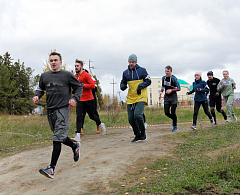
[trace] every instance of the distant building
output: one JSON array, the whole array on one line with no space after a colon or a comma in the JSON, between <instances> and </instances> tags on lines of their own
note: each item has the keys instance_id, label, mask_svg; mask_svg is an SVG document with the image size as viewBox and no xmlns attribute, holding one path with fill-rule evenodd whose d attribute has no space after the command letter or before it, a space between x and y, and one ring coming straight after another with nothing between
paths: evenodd
<instances>
[{"instance_id":1,"label":"distant building","mask_svg":"<svg viewBox=\"0 0 240 195\"><path fill-rule=\"evenodd\" d=\"M163 106L164 102L164 99L163 99L165 91L164 92L162 96L161 100L159 100L159 94L161 90L162 82L162 78L151 78L151 85L147 88L148 96L148 106ZM193 97L192 95L187 96L186 93L186 92L190 91L190 84L185 81L181 79L178 79L181 89L182 90L177 92L178 98L178 105L185 106L187 106L192 105Z\"/></svg>"}]
</instances>

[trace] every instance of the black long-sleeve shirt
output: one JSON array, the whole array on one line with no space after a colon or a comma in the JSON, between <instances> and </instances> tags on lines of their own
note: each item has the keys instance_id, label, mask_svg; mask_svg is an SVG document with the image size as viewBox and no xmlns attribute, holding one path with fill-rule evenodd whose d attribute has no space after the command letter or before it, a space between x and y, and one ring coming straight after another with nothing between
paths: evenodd
<instances>
[{"instance_id":1,"label":"black long-sleeve shirt","mask_svg":"<svg viewBox=\"0 0 240 195\"><path fill-rule=\"evenodd\" d=\"M39 99L44 95L44 91L46 91L46 95L47 109L56 109L64 107L69 105L69 101L72 97L77 103L81 97L83 88L83 84L78 81L72 73L64 70L61 70L57 72L54 72L50 70L41 74L39 85L35 93L39 98ZM75 91L73 97L70 96L72 96L72 92L71 88Z\"/></svg>"},{"instance_id":2,"label":"black long-sleeve shirt","mask_svg":"<svg viewBox=\"0 0 240 195\"><path fill-rule=\"evenodd\" d=\"M211 80L207 80L207 84L210 90L210 96L214 97L214 95L218 92L217 87L217 86L220 81L218 78L213 77L213 79ZM221 92L219 91L220 96L221 94Z\"/></svg>"}]
</instances>

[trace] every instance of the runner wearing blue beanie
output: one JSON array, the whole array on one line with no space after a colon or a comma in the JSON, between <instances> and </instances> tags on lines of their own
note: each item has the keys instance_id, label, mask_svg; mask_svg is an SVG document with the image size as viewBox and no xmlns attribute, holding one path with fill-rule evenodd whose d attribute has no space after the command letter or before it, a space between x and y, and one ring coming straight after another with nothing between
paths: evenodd
<instances>
[{"instance_id":1,"label":"runner wearing blue beanie","mask_svg":"<svg viewBox=\"0 0 240 195\"><path fill-rule=\"evenodd\" d=\"M123 72L122 79L120 85L120 89L123 91L129 88L127 96L127 104L128 118L129 122L132 126L135 137L131 142L137 142L142 141L147 139L145 131L145 127L144 123L143 114L145 103L147 103L147 86L151 85L151 80L145 68L140 67L137 63L137 55L133 54L129 56L128 61L129 64L127 69Z\"/></svg>"}]
</instances>

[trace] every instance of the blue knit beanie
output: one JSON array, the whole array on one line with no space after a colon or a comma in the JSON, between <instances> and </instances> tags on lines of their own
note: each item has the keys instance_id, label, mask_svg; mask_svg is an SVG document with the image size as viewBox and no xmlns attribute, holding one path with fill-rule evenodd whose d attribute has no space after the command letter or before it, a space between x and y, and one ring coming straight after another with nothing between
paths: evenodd
<instances>
[{"instance_id":1,"label":"blue knit beanie","mask_svg":"<svg viewBox=\"0 0 240 195\"><path fill-rule=\"evenodd\" d=\"M137 63L137 56L135 54L131 54L128 59L129 60L127 61L132 60Z\"/></svg>"}]
</instances>

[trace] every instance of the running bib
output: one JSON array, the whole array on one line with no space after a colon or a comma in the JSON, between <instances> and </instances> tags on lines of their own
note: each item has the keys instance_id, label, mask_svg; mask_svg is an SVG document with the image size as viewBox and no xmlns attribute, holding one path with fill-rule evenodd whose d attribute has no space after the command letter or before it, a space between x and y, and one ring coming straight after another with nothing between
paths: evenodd
<instances>
[{"instance_id":1,"label":"running bib","mask_svg":"<svg viewBox=\"0 0 240 195\"><path fill-rule=\"evenodd\" d=\"M168 81L164 80L164 85L167 86L171 86L171 82L166 82Z\"/></svg>"},{"instance_id":2,"label":"running bib","mask_svg":"<svg viewBox=\"0 0 240 195\"><path fill-rule=\"evenodd\" d=\"M231 81L224 81L225 85L231 85Z\"/></svg>"}]
</instances>

